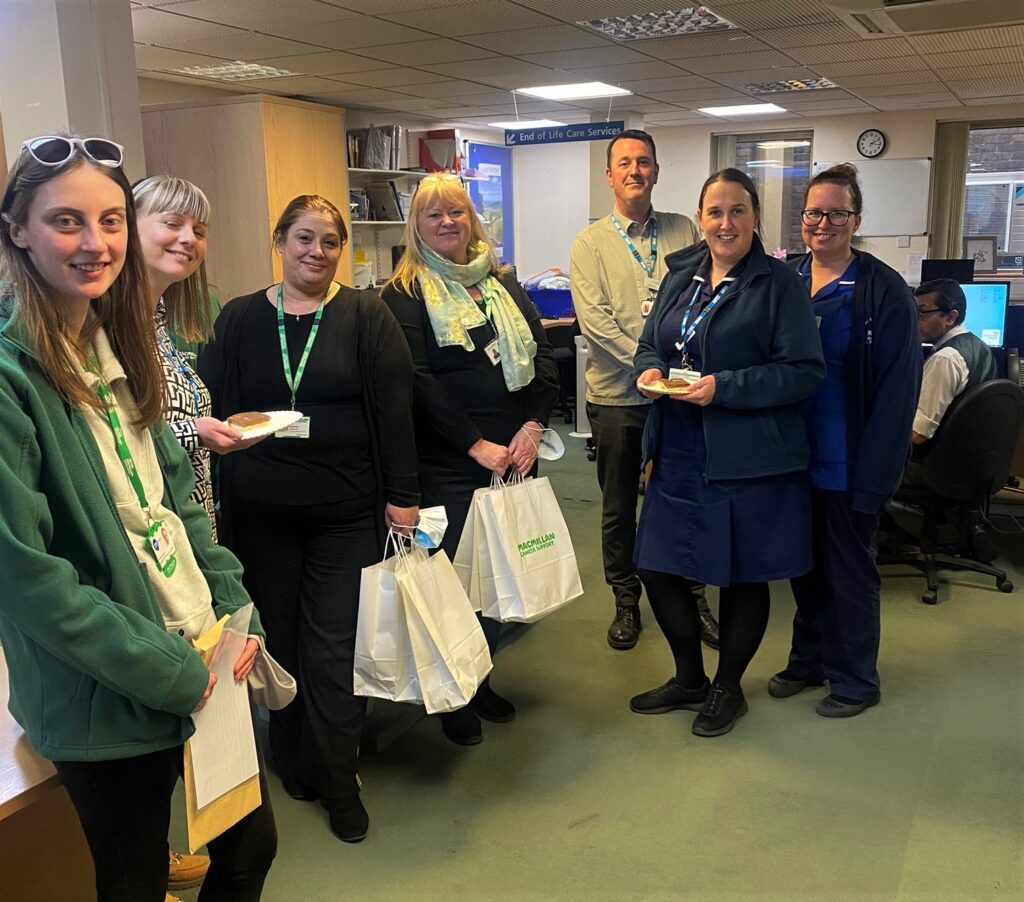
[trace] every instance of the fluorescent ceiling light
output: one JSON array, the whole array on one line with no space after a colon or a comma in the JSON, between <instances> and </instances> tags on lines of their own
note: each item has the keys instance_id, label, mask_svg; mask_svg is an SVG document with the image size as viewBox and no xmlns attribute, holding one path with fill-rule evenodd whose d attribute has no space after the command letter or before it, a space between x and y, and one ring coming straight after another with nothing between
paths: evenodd
<instances>
[{"instance_id":1,"label":"fluorescent ceiling light","mask_svg":"<svg viewBox=\"0 0 1024 902\"><path fill-rule=\"evenodd\" d=\"M298 72L237 60L233 62L201 66L186 67L170 70L173 72L189 76L213 80L232 81L242 81L293 76L304 74Z\"/></svg>"},{"instance_id":2,"label":"fluorescent ceiling light","mask_svg":"<svg viewBox=\"0 0 1024 902\"><path fill-rule=\"evenodd\" d=\"M539 119L537 120L501 121L488 123L488 126L498 128L507 129L530 128L557 127L566 125L566 123L545 119Z\"/></svg>"},{"instance_id":3,"label":"fluorescent ceiling light","mask_svg":"<svg viewBox=\"0 0 1024 902\"><path fill-rule=\"evenodd\" d=\"M721 117L788 112L775 104L766 104L751 104L730 106L698 108L698 112Z\"/></svg>"},{"instance_id":4,"label":"fluorescent ceiling light","mask_svg":"<svg viewBox=\"0 0 1024 902\"><path fill-rule=\"evenodd\" d=\"M561 101L628 95L633 93L623 88L598 82L544 86L516 89L516 93L552 100Z\"/></svg>"},{"instance_id":5,"label":"fluorescent ceiling light","mask_svg":"<svg viewBox=\"0 0 1024 902\"><path fill-rule=\"evenodd\" d=\"M758 142L756 147L767 150L786 149L810 146L811 141L803 140L775 140L771 141Z\"/></svg>"},{"instance_id":6,"label":"fluorescent ceiling light","mask_svg":"<svg viewBox=\"0 0 1024 902\"><path fill-rule=\"evenodd\" d=\"M781 165L782 160L769 159L767 160L751 161L746 164L747 167L766 167L778 165Z\"/></svg>"},{"instance_id":7,"label":"fluorescent ceiling light","mask_svg":"<svg viewBox=\"0 0 1024 902\"><path fill-rule=\"evenodd\" d=\"M735 25L703 7L698 6L677 10L624 15L576 22L577 25L584 26L621 41L638 40L735 29Z\"/></svg>"}]
</instances>

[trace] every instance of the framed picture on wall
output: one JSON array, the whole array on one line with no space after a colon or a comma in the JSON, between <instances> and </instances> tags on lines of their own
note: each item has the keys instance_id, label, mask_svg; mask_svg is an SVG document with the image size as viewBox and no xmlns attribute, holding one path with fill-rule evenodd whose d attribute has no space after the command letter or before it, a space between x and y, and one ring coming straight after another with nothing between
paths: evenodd
<instances>
[{"instance_id":1,"label":"framed picture on wall","mask_svg":"<svg viewBox=\"0 0 1024 902\"><path fill-rule=\"evenodd\" d=\"M963 237L963 257L974 260L974 274L997 273L997 238L992 236Z\"/></svg>"}]
</instances>

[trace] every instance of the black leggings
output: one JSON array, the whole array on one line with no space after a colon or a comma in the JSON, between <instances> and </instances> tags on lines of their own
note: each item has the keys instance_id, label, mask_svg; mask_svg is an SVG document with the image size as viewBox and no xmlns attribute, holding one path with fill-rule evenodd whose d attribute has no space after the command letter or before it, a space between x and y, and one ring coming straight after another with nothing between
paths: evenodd
<instances>
[{"instance_id":1,"label":"black leggings","mask_svg":"<svg viewBox=\"0 0 1024 902\"><path fill-rule=\"evenodd\" d=\"M94 762L53 762L79 816L95 865L98 902L164 902L168 878L168 829L170 820L172 791L183 769L183 751L181 746L132 758ZM211 865L198 897L201 902L258 902L277 847L277 832L261 761L260 787L263 804L223 834L208 843Z\"/></svg>"},{"instance_id":2,"label":"black leggings","mask_svg":"<svg viewBox=\"0 0 1024 902\"><path fill-rule=\"evenodd\" d=\"M640 569L640 575L653 611L673 654L676 668L676 678L684 687L697 688L707 680L702 655L699 609L691 590L691 581L678 575ZM738 692L743 674L758 649L766 630L770 607L770 596L767 582L753 583L735 583L720 589L719 611L720 637L719 666L713 682Z\"/></svg>"}]
</instances>

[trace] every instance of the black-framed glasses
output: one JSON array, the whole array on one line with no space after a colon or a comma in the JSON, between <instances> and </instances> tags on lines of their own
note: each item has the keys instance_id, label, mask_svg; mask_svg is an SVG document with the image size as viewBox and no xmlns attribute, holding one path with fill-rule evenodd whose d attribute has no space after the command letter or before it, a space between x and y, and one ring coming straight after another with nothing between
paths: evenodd
<instances>
[{"instance_id":1,"label":"black-framed glasses","mask_svg":"<svg viewBox=\"0 0 1024 902\"><path fill-rule=\"evenodd\" d=\"M824 211L817 209L807 209L801 211L800 215L803 223L809 226L813 226L819 224L823 218L827 217L830 224L839 227L846 225L852 215L855 215L854 211L838 209L828 211Z\"/></svg>"},{"instance_id":2,"label":"black-framed glasses","mask_svg":"<svg viewBox=\"0 0 1024 902\"><path fill-rule=\"evenodd\" d=\"M120 167L123 162L124 147L118 143L102 138L84 138L57 136L40 136L23 142L23 146L36 162L46 166L57 167L68 161L77 149L95 163L112 168Z\"/></svg>"},{"instance_id":3,"label":"black-framed glasses","mask_svg":"<svg viewBox=\"0 0 1024 902\"><path fill-rule=\"evenodd\" d=\"M939 308L918 308L917 311L918 317L921 318L933 313L940 312L944 313L947 312Z\"/></svg>"}]
</instances>

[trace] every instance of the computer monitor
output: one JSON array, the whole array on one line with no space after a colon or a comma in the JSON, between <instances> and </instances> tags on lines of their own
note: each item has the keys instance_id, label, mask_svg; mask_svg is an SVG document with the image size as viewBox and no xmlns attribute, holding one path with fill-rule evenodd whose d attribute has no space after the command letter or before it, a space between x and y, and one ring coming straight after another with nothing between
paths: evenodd
<instances>
[{"instance_id":1,"label":"computer monitor","mask_svg":"<svg viewBox=\"0 0 1024 902\"><path fill-rule=\"evenodd\" d=\"M921 266L921 283L942 278L952 279L962 284L974 282L974 259L936 259L923 259Z\"/></svg>"},{"instance_id":2,"label":"computer monitor","mask_svg":"<svg viewBox=\"0 0 1024 902\"><path fill-rule=\"evenodd\" d=\"M979 282L960 284L967 299L967 313L963 325L992 348L1001 348L1004 344L1007 307L1009 303L1009 282Z\"/></svg>"}]
</instances>

